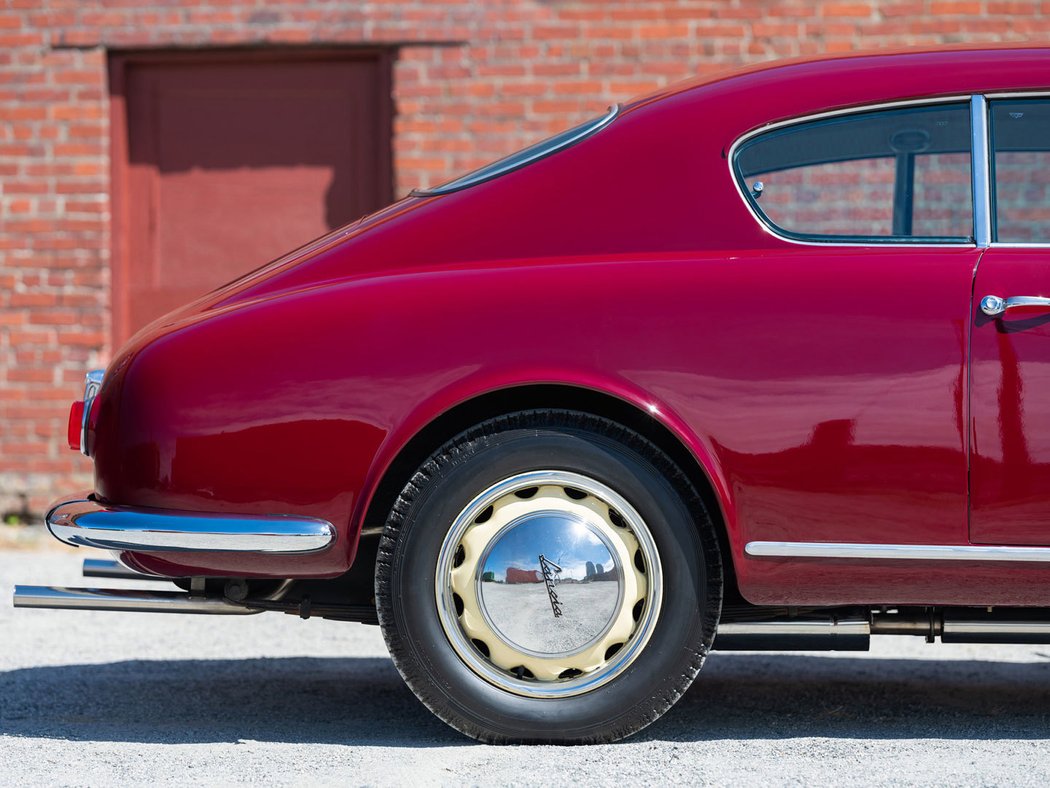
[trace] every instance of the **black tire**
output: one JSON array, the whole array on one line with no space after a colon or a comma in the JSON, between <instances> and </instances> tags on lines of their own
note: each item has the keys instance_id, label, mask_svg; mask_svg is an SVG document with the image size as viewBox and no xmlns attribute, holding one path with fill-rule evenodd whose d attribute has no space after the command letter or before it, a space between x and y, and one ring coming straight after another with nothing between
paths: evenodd
<instances>
[{"instance_id":1,"label":"black tire","mask_svg":"<svg viewBox=\"0 0 1050 788\"><path fill-rule=\"evenodd\" d=\"M380 625L395 665L411 689L432 712L461 733L489 743L590 743L614 741L632 735L664 714L692 683L712 644L721 608L722 571L716 531L698 493L680 469L653 443L615 422L582 413L546 409L519 412L489 420L468 430L443 445L417 470L394 504L379 547L376 569L376 595ZM520 472L543 469L570 471L590 476L624 496L645 520L656 544L664 576L662 607L648 643L631 664L608 683L583 694L557 699L527 697L496 687L473 672L454 651L439 621L434 588L437 555L454 519L475 496L493 484Z\"/></svg>"}]
</instances>

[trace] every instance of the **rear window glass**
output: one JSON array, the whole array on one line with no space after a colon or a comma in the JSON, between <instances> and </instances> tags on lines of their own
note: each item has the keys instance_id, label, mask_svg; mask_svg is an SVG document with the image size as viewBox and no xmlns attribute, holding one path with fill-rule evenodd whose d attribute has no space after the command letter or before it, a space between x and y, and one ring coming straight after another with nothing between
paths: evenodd
<instances>
[{"instance_id":1,"label":"rear window glass","mask_svg":"<svg viewBox=\"0 0 1050 788\"><path fill-rule=\"evenodd\" d=\"M421 196L438 195L456 191L494 178L522 167L532 162L570 146L590 136L611 122L618 113L619 105L610 108L606 114L560 133L451 181L429 189L418 190L414 193Z\"/></svg>"},{"instance_id":2,"label":"rear window glass","mask_svg":"<svg viewBox=\"0 0 1050 788\"><path fill-rule=\"evenodd\" d=\"M865 112L802 123L757 136L740 145L734 157L734 168L745 195L756 213L784 236L808 240L876 242L966 242L972 235L972 200L969 105L962 103Z\"/></svg>"}]
</instances>

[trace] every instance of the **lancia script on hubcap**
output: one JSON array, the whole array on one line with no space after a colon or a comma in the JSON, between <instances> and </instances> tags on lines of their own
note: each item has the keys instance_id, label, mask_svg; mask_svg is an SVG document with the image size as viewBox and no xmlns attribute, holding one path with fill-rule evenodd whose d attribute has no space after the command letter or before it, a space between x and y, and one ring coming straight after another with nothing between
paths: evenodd
<instances>
[{"instance_id":1,"label":"lancia script on hubcap","mask_svg":"<svg viewBox=\"0 0 1050 788\"><path fill-rule=\"evenodd\" d=\"M550 600L554 617L561 617L562 613L561 605L554 587L555 583L554 574L562 571L561 567L545 558L542 553L538 557L544 581Z\"/></svg>"}]
</instances>

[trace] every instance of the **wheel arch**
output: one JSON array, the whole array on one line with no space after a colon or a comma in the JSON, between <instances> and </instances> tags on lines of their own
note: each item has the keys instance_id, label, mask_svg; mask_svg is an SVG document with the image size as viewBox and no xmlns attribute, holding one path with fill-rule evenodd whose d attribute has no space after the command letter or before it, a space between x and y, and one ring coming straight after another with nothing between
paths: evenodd
<instances>
[{"instance_id":1,"label":"wheel arch","mask_svg":"<svg viewBox=\"0 0 1050 788\"><path fill-rule=\"evenodd\" d=\"M565 384L529 384L508 387L482 393L460 402L434 417L404 443L384 470L367 503L361 520L362 532L368 533L382 527L398 495L413 473L434 450L459 433L478 423L510 412L540 408L553 408L578 411L612 420L639 433L663 450L683 471L697 490L716 526L727 590L737 588L730 531L734 524L731 500L713 462L699 443L634 403L604 391Z\"/></svg>"}]
</instances>

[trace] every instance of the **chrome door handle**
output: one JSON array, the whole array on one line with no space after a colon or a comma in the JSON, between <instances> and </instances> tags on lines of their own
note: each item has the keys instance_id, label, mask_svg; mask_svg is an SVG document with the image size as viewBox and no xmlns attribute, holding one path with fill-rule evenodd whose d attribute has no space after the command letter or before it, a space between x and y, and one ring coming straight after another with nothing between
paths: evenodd
<instances>
[{"instance_id":1,"label":"chrome door handle","mask_svg":"<svg viewBox=\"0 0 1050 788\"><path fill-rule=\"evenodd\" d=\"M993 295L986 295L981 299L980 308L985 315L993 317L1000 316L1010 309L1021 308L1044 308L1050 310L1050 298L1033 296L1016 296L1005 298Z\"/></svg>"}]
</instances>

